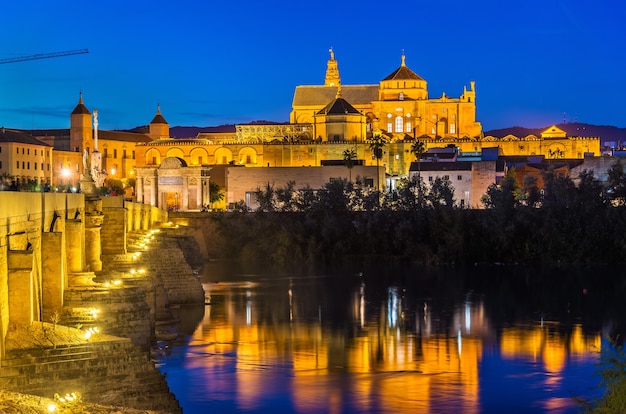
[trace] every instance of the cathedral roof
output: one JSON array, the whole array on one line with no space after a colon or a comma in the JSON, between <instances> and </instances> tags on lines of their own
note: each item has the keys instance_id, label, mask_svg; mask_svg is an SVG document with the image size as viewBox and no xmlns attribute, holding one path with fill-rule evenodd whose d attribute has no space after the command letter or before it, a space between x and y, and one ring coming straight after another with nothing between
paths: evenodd
<instances>
[{"instance_id":1,"label":"cathedral roof","mask_svg":"<svg viewBox=\"0 0 626 414\"><path fill-rule=\"evenodd\" d=\"M338 87L314 86L297 86L294 96L293 103L293 107L302 106L324 106L336 98ZM373 101L378 99L378 85L341 85L341 92L343 97L354 105L365 105L369 104Z\"/></svg>"},{"instance_id":2,"label":"cathedral roof","mask_svg":"<svg viewBox=\"0 0 626 414\"><path fill-rule=\"evenodd\" d=\"M403 53L402 57L402 61L401 66L385 78L384 77L383 81L396 80L424 80L424 79L407 67L405 63L405 57Z\"/></svg>"},{"instance_id":3,"label":"cathedral roof","mask_svg":"<svg viewBox=\"0 0 626 414\"><path fill-rule=\"evenodd\" d=\"M338 97L324 107L318 114L333 115L357 114L361 113L351 105L351 104L341 97Z\"/></svg>"},{"instance_id":4,"label":"cathedral roof","mask_svg":"<svg viewBox=\"0 0 626 414\"><path fill-rule=\"evenodd\" d=\"M91 113L84 104L83 101L82 96L82 92L80 92L79 102L71 114L87 114L91 115Z\"/></svg>"},{"instance_id":5,"label":"cathedral roof","mask_svg":"<svg viewBox=\"0 0 626 414\"><path fill-rule=\"evenodd\" d=\"M151 124L168 124L164 117L162 115L160 111L160 106L159 104L157 111L157 113L150 123Z\"/></svg>"}]
</instances>

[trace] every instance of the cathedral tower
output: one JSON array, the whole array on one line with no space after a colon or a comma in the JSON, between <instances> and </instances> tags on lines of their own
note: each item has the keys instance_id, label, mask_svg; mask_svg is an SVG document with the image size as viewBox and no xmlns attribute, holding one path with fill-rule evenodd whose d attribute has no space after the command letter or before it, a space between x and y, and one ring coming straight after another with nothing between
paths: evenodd
<instances>
[{"instance_id":1,"label":"cathedral tower","mask_svg":"<svg viewBox=\"0 0 626 414\"><path fill-rule=\"evenodd\" d=\"M69 150L75 152L81 152L88 147L92 139L93 132L92 125L92 114L83 103L82 92L80 92L79 101L70 116L70 146Z\"/></svg>"},{"instance_id":2,"label":"cathedral tower","mask_svg":"<svg viewBox=\"0 0 626 414\"><path fill-rule=\"evenodd\" d=\"M156 140L164 138L169 138L169 125L165 119L162 115L160 111L160 105L158 105L156 114L152 120L149 125L149 135L152 140Z\"/></svg>"},{"instance_id":3,"label":"cathedral tower","mask_svg":"<svg viewBox=\"0 0 626 414\"><path fill-rule=\"evenodd\" d=\"M332 48L329 49L330 54L330 58L327 63L327 67L325 79L325 86L332 87L338 87L340 84L340 77L338 68L338 64L334 56L334 52Z\"/></svg>"}]
</instances>

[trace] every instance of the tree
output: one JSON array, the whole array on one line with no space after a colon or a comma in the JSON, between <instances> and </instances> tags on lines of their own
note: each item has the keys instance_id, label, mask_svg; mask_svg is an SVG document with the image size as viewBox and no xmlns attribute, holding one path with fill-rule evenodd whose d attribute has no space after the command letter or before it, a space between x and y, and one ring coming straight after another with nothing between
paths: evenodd
<instances>
[{"instance_id":1,"label":"tree","mask_svg":"<svg viewBox=\"0 0 626 414\"><path fill-rule=\"evenodd\" d=\"M455 202L454 197L454 189L451 184L450 180L445 180L441 177L437 177L434 181L426 198L430 203L433 208L438 209L442 207L452 208Z\"/></svg>"},{"instance_id":2,"label":"tree","mask_svg":"<svg viewBox=\"0 0 626 414\"><path fill-rule=\"evenodd\" d=\"M343 159L345 164L349 171L349 180L350 184L352 182L351 177L351 170L354 166L354 162L357 158L356 151L352 149L347 149L343 151Z\"/></svg>"},{"instance_id":3,"label":"tree","mask_svg":"<svg viewBox=\"0 0 626 414\"><path fill-rule=\"evenodd\" d=\"M224 192L219 185L215 183L210 181L209 184L209 203L212 204L220 202L225 199L224 198Z\"/></svg>"},{"instance_id":4,"label":"tree","mask_svg":"<svg viewBox=\"0 0 626 414\"><path fill-rule=\"evenodd\" d=\"M606 194L613 204L618 205L624 205L626 198L626 177L623 164L619 160L612 164L607 172L608 176Z\"/></svg>"},{"instance_id":5,"label":"tree","mask_svg":"<svg viewBox=\"0 0 626 414\"><path fill-rule=\"evenodd\" d=\"M411 144L410 152L414 154L417 160L418 164L418 177L421 176L421 158L424 152L426 147L423 141L419 140L415 141Z\"/></svg>"},{"instance_id":6,"label":"tree","mask_svg":"<svg viewBox=\"0 0 626 414\"><path fill-rule=\"evenodd\" d=\"M377 181L377 189L379 192L380 188L379 177L378 171L379 163L383 156L383 149L385 142L381 134L377 132L373 137L369 144L369 148L372 152L373 155L376 160L377 172L376 171Z\"/></svg>"},{"instance_id":7,"label":"tree","mask_svg":"<svg viewBox=\"0 0 626 414\"><path fill-rule=\"evenodd\" d=\"M505 221L512 217L513 211L519 204L519 186L515 177L514 169L510 169L507 173L505 177L502 178L499 185L495 184L491 184L488 188L487 193L480 199L487 209L494 209Z\"/></svg>"},{"instance_id":8,"label":"tree","mask_svg":"<svg viewBox=\"0 0 626 414\"><path fill-rule=\"evenodd\" d=\"M275 205L276 203L274 186L268 182L264 187L265 188L258 187L254 193L259 206L258 207L257 211L270 212L275 211Z\"/></svg>"}]
</instances>

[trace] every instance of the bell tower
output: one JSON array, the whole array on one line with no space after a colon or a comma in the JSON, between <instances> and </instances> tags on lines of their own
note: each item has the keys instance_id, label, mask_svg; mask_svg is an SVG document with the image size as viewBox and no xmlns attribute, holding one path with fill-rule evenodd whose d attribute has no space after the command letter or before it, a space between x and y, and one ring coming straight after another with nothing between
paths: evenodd
<instances>
[{"instance_id":1,"label":"bell tower","mask_svg":"<svg viewBox=\"0 0 626 414\"><path fill-rule=\"evenodd\" d=\"M340 77L338 68L338 64L334 56L334 52L332 48L329 49L330 54L330 58L327 63L327 67L325 79L325 86L330 87L338 87L340 84Z\"/></svg>"},{"instance_id":2,"label":"bell tower","mask_svg":"<svg viewBox=\"0 0 626 414\"><path fill-rule=\"evenodd\" d=\"M149 135L152 140L156 140L164 138L169 138L169 125L165 119L162 115L160 109L160 105L158 105L156 114L152 120L149 125Z\"/></svg>"},{"instance_id":3,"label":"bell tower","mask_svg":"<svg viewBox=\"0 0 626 414\"><path fill-rule=\"evenodd\" d=\"M69 150L73 152L82 152L88 145L91 141L92 137L92 114L83 103L82 92L80 92L79 101L70 116L70 146Z\"/></svg>"}]
</instances>

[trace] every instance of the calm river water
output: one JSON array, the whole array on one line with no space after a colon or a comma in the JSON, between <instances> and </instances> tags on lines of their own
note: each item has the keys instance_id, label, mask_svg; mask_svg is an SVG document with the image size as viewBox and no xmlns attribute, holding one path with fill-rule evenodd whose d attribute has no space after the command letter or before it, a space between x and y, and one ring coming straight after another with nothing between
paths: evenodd
<instances>
[{"instance_id":1,"label":"calm river water","mask_svg":"<svg viewBox=\"0 0 626 414\"><path fill-rule=\"evenodd\" d=\"M599 395L597 360L604 337L626 334L625 283L619 281L621 274L606 269L580 270L566 268L549 271L512 267L477 267L465 270L434 270L385 267L311 272L304 274L274 272L268 269L246 271L219 264L207 264L200 277L211 303L204 306L180 309L181 328L186 338L162 346L166 351L157 363L186 413L404 413L578 413L573 396L588 398Z\"/></svg>"}]
</instances>

